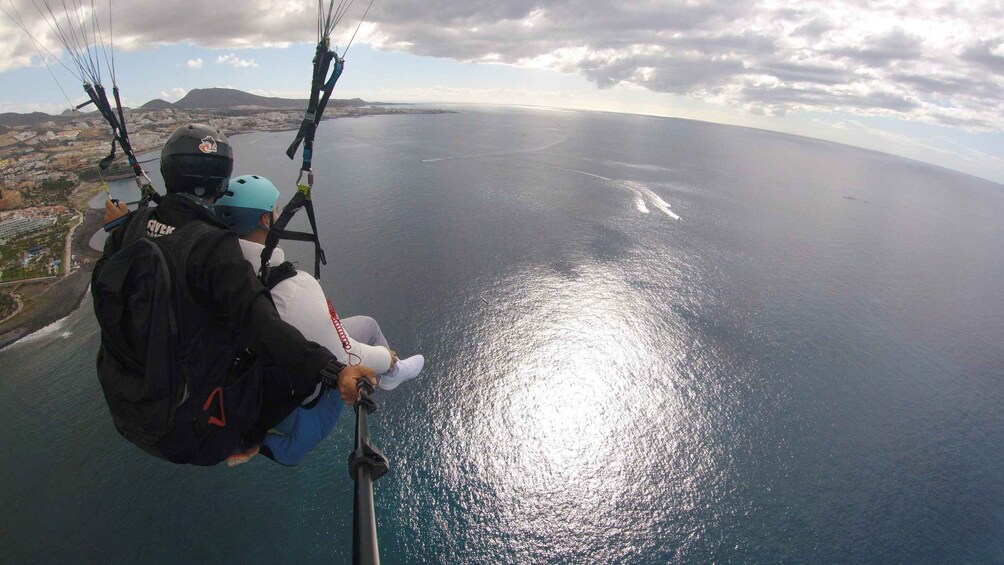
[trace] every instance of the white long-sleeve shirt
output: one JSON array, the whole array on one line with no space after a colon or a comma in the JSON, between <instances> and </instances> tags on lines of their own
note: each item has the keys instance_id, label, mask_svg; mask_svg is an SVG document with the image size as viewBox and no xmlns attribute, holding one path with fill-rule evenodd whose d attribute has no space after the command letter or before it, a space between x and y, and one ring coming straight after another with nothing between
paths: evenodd
<instances>
[{"instance_id":1,"label":"white long-sleeve shirt","mask_svg":"<svg viewBox=\"0 0 1004 565\"><path fill-rule=\"evenodd\" d=\"M307 340L313 341L326 348L335 355L340 363L349 364L349 358L343 347L329 314L326 298L318 281L308 273L298 270L296 275L277 284L270 292L279 315L282 320L297 328ZM391 364L391 356L388 348L360 343L348 335L352 353L359 356L362 365L372 368L378 375L389 371ZM242 254L258 270L264 245L240 239ZM285 261L282 249L277 247L272 254L270 265L275 266Z\"/></svg>"}]
</instances>

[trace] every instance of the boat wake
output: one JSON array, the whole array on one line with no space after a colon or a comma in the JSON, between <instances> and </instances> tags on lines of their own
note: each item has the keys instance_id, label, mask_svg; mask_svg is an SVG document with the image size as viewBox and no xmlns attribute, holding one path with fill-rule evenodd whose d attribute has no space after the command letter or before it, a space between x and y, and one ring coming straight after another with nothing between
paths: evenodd
<instances>
[{"instance_id":1,"label":"boat wake","mask_svg":"<svg viewBox=\"0 0 1004 565\"><path fill-rule=\"evenodd\" d=\"M677 220L681 219L679 215L675 214L671 209L670 205L652 190L643 184L632 181L611 181L620 186L635 193L636 204L640 201L643 207L646 199L657 209L661 211L670 217ZM638 209L647 214L647 210Z\"/></svg>"},{"instance_id":2,"label":"boat wake","mask_svg":"<svg viewBox=\"0 0 1004 565\"><path fill-rule=\"evenodd\" d=\"M422 163L431 163L455 160L508 156L534 153L547 150L563 143L567 140L567 136L562 136L559 140L543 146L525 149L509 151L462 155L438 158L426 159L421 160Z\"/></svg>"},{"instance_id":3,"label":"boat wake","mask_svg":"<svg viewBox=\"0 0 1004 565\"><path fill-rule=\"evenodd\" d=\"M677 169L655 165L650 165L631 163L619 161L606 161L606 163L610 165L640 170L655 172L676 172Z\"/></svg>"},{"instance_id":4,"label":"boat wake","mask_svg":"<svg viewBox=\"0 0 1004 565\"><path fill-rule=\"evenodd\" d=\"M583 175L600 180L609 186L613 186L632 193L635 207L640 213L649 214L649 204L674 220L681 220L680 216L673 212L670 205L646 185L637 181L616 180L583 171L547 165L539 165L545 167Z\"/></svg>"},{"instance_id":5,"label":"boat wake","mask_svg":"<svg viewBox=\"0 0 1004 565\"><path fill-rule=\"evenodd\" d=\"M636 209L643 214L650 214L650 205L676 221L682 219L679 215L673 212L670 205L646 185L637 181L617 180L579 170L538 163L529 163L533 165L572 173L590 177L599 180L608 185L625 190L633 194L633 201ZM431 163L455 160L505 156L521 155L544 151L567 141L567 136L563 136L560 140L541 147L513 151L484 153L428 159L421 160L422 163ZM673 169L643 165L633 165L626 163L617 163L626 166L646 169L671 171Z\"/></svg>"}]
</instances>

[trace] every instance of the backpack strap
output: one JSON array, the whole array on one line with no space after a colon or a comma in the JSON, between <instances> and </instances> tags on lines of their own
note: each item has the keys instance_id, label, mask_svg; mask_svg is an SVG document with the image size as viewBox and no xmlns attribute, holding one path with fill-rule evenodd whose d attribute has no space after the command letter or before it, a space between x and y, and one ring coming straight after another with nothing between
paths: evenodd
<instances>
[{"instance_id":1,"label":"backpack strap","mask_svg":"<svg viewBox=\"0 0 1004 565\"><path fill-rule=\"evenodd\" d=\"M194 248L210 235L217 235L216 240L222 239L227 236L229 232L213 226L203 221L196 220L186 224L171 234L175 238L171 241L177 241L174 251L180 262L179 268L183 268L187 264L188 258ZM215 245L216 241L211 242Z\"/></svg>"}]
</instances>

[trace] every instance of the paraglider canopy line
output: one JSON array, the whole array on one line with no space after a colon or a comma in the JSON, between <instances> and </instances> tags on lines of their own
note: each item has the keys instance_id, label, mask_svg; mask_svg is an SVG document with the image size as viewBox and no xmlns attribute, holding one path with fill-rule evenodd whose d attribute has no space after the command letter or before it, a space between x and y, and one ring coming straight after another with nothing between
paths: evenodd
<instances>
[{"instance_id":1,"label":"paraglider canopy line","mask_svg":"<svg viewBox=\"0 0 1004 565\"><path fill-rule=\"evenodd\" d=\"M64 64L43 45L41 45L33 35L26 28L16 7L11 0L11 7L17 17L15 18L0 5L0 9L4 14L20 28L24 31L29 38L33 46L50 75L56 83L71 109L75 106L72 102L53 71L42 51L43 50L73 75L78 78L76 74Z\"/></svg>"},{"instance_id":2,"label":"paraglider canopy line","mask_svg":"<svg viewBox=\"0 0 1004 565\"><path fill-rule=\"evenodd\" d=\"M374 0L370 0L370 1L362 17L358 23L357 26L344 50L342 55L343 57L347 55L349 49L354 41L355 38L372 5Z\"/></svg>"}]
</instances>

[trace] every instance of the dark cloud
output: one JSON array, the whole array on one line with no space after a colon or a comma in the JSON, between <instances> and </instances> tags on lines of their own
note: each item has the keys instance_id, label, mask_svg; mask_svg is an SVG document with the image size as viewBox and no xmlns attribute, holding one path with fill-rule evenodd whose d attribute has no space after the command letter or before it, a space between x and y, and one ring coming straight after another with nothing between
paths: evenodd
<instances>
[{"instance_id":1,"label":"dark cloud","mask_svg":"<svg viewBox=\"0 0 1004 565\"><path fill-rule=\"evenodd\" d=\"M884 36L870 36L860 45L835 49L829 53L836 58L846 57L857 63L861 63L873 67L884 67L896 61L920 59L922 55L921 42L919 38L909 35L902 30L897 30Z\"/></svg>"},{"instance_id":2,"label":"dark cloud","mask_svg":"<svg viewBox=\"0 0 1004 565\"><path fill-rule=\"evenodd\" d=\"M961 58L966 61L975 63L988 70L996 74L1004 76L1004 35L993 41L987 41L968 47ZM995 54L993 50L995 46L1002 55Z\"/></svg>"},{"instance_id":3,"label":"dark cloud","mask_svg":"<svg viewBox=\"0 0 1004 565\"><path fill-rule=\"evenodd\" d=\"M818 39L835 28L833 24L827 20L816 18L798 26L793 30L792 35L812 39Z\"/></svg>"},{"instance_id":4,"label":"dark cloud","mask_svg":"<svg viewBox=\"0 0 1004 565\"><path fill-rule=\"evenodd\" d=\"M936 77L914 74L898 73L889 76L895 83L906 85L918 91L934 95L949 96L964 95L991 96L994 94L988 90L989 85L985 82L981 82L963 77Z\"/></svg>"},{"instance_id":5,"label":"dark cloud","mask_svg":"<svg viewBox=\"0 0 1004 565\"><path fill-rule=\"evenodd\" d=\"M779 87L769 90L760 90L751 92L747 100L764 107L778 109L790 106L821 108L839 107L849 109L876 108L901 112L905 112L918 108L920 103L906 96L886 92L856 93L843 93L816 87L799 88L793 87Z\"/></svg>"},{"instance_id":6,"label":"dark cloud","mask_svg":"<svg viewBox=\"0 0 1004 565\"><path fill-rule=\"evenodd\" d=\"M853 80L852 71L841 66L812 64L806 63L770 62L754 69L758 72L772 76L786 83L806 83L828 85L836 85L845 84Z\"/></svg>"}]
</instances>

